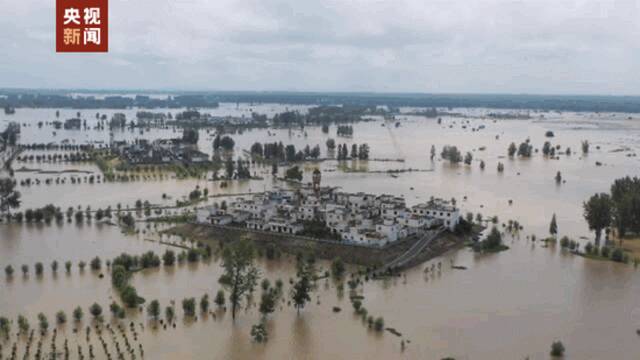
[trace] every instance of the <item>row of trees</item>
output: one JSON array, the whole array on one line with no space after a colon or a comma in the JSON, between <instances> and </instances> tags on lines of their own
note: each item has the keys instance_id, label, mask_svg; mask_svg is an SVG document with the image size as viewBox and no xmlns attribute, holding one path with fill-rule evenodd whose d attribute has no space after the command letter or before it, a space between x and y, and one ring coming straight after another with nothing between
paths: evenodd
<instances>
[{"instance_id":1,"label":"row of trees","mask_svg":"<svg viewBox=\"0 0 640 360\"><path fill-rule=\"evenodd\" d=\"M533 147L530 143L530 139L527 139L518 146L513 142L509 145L508 150L508 157L514 157L515 155L526 158L531 156L533 152ZM556 152L560 152L562 146L558 145L554 146L548 141L543 144L542 151L543 155L552 157L556 155ZM589 151L589 143L586 139L581 144L583 154L587 154ZM572 154L571 148L567 147L564 152L567 156ZM535 149L536 154L539 149Z\"/></svg>"},{"instance_id":2,"label":"row of trees","mask_svg":"<svg viewBox=\"0 0 640 360\"><path fill-rule=\"evenodd\" d=\"M86 152L77 152L73 153L66 153L62 154L58 153L48 154L34 154L18 156L16 158L17 161L22 162L31 162L35 160L37 162L57 162L61 161L70 162L82 162L91 161L95 160L95 156L90 153Z\"/></svg>"},{"instance_id":3,"label":"row of trees","mask_svg":"<svg viewBox=\"0 0 640 360\"><path fill-rule=\"evenodd\" d=\"M95 271L101 270L102 266L102 260L98 257L94 257L89 263L90 268ZM42 262L36 262L33 267L36 275L39 276L43 275L44 271L44 266ZM6 277L10 278L14 275L15 271L12 265L7 265L4 269ZM60 265L56 259L50 264L51 270L54 274L57 273ZM65 271L68 275L71 271L73 265L71 261L67 261L64 263ZM25 264L21 265L21 269L23 276L27 276L29 273L29 266ZM82 273L88 264L85 261L78 262L78 267Z\"/></svg>"},{"instance_id":4,"label":"row of trees","mask_svg":"<svg viewBox=\"0 0 640 360\"><path fill-rule=\"evenodd\" d=\"M258 156L263 158L266 160L271 160L284 162L285 161L291 162L302 161L308 159L316 159L320 157L320 146L315 144L314 148L307 144L303 149L297 151L295 145L291 144L285 146L282 142L264 143L255 142L251 147L250 151L253 156Z\"/></svg>"},{"instance_id":5,"label":"row of trees","mask_svg":"<svg viewBox=\"0 0 640 360\"><path fill-rule=\"evenodd\" d=\"M18 145L19 149L24 150L53 150L80 151L85 151L94 150L97 146L94 144L70 144L48 143L32 143L28 144L22 143ZM107 145L101 144L97 144L98 147L102 147Z\"/></svg>"},{"instance_id":6,"label":"row of trees","mask_svg":"<svg viewBox=\"0 0 640 360\"><path fill-rule=\"evenodd\" d=\"M20 180L20 186L40 185L44 180L44 184L49 185L54 184L66 184L66 178L62 177L48 178L43 179L35 178L32 180L30 177ZM71 184L80 184L84 183L93 184L97 182L100 183L101 181L101 175L90 175L82 177L72 176L68 178Z\"/></svg>"},{"instance_id":7,"label":"row of trees","mask_svg":"<svg viewBox=\"0 0 640 360\"><path fill-rule=\"evenodd\" d=\"M350 125L339 125L337 128L337 135L340 136L346 136L348 137L353 136L353 127Z\"/></svg>"},{"instance_id":8,"label":"row of trees","mask_svg":"<svg viewBox=\"0 0 640 360\"><path fill-rule=\"evenodd\" d=\"M80 223L94 219L98 221L105 219L112 219L113 213L110 206L104 209L99 208L94 212L89 205L83 211L79 206L77 210L72 207L70 207L63 213L60 207L55 207L52 203L43 207L34 209L25 209L24 213L20 211L13 214L10 219L19 223L23 222L32 223L43 223L50 224L54 219L57 224L62 224L65 218L70 224L74 219L76 223ZM130 219L134 220L130 214L120 215L120 208L118 208L118 220L126 225ZM151 215L151 208L149 203L145 201L144 214L147 216ZM156 214L160 214L163 211L160 209L156 209ZM142 207L135 209L141 211Z\"/></svg>"},{"instance_id":9,"label":"row of trees","mask_svg":"<svg viewBox=\"0 0 640 360\"><path fill-rule=\"evenodd\" d=\"M339 160L356 159L363 160L369 160L369 154L370 150L368 144L364 143L359 145L357 144L352 144L350 154L346 144L338 145L338 149L337 158Z\"/></svg>"},{"instance_id":10,"label":"row of trees","mask_svg":"<svg viewBox=\"0 0 640 360\"><path fill-rule=\"evenodd\" d=\"M196 298L186 298L182 300L182 308L185 317L194 317L196 314ZM155 321L159 320L161 313L161 307L158 300L151 300L145 309L149 317ZM103 307L96 302L88 307L88 312L91 316L93 321L102 323L104 320L104 314ZM109 310L114 319L124 319L127 315L124 307L114 301L109 306ZM28 334L31 326L27 318L22 315L18 315L16 323L18 327L18 334ZM11 326L12 322L4 316L0 316L0 335L8 336L11 331ZM38 327L42 335L49 330L49 323L48 319L44 313L37 314L38 322ZM198 301L199 308L202 313L207 313L210 308L210 302L208 294L205 293ZM73 321L77 324L83 321L85 317L85 313L82 307L78 306L71 313ZM175 320L176 314L175 307L171 304L166 307L164 313L166 321L170 324ZM59 326L67 325L68 319L67 315L62 309L55 314L55 323ZM225 303L225 295L223 290L219 290L214 299L214 303L220 308L224 307Z\"/></svg>"}]
</instances>

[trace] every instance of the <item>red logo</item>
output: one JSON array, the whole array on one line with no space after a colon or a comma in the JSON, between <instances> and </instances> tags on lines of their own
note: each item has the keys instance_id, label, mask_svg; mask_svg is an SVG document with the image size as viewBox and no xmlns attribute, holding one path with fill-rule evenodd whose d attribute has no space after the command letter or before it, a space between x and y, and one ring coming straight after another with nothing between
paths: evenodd
<instances>
[{"instance_id":1,"label":"red logo","mask_svg":"<svg viewBox=\"0 0 640 360\"><path fill-rule=\"evenodd\" d=\"M56 0L56 52L108 52L108 0Z\"/></svg>"}]
</instances>

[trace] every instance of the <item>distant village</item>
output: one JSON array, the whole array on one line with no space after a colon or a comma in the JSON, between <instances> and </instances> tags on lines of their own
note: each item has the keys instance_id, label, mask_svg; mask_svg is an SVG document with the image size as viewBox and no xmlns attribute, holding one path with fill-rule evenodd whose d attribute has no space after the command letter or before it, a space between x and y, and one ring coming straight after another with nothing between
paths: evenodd
<instances>
[{"instance_id":1,"label":"distant village","mask_svg":"<svg viewBox=\"0 0 640 360\"><path fill-rule=\"evenodd\" d=\"M110 150L131 165L159 165L170 164L178 162L186 164L206 164L210 163L209 156L197 149L197 145L180 138L172 139L159 139L151 142L144 139L137 139L132 143L128 143L124 141L112 141Z\"/></svg>"},{"instance_id":2,"label":"distant village","mask_svg":"<svg viewBox=\"0 0 640 360\"><path fill-rule=\"evenodd\" d=\"M317 237L324 235L327 239L373 246L381 246L411 236L419 236L431 229L443 227L452 231L460 220L460 209L447 201L434 198L425 203L418 204L408 208L403 198L385 194L377 195L360 192L356 193L339 192L336 188L319 186L320 172L316 170L313 176L313 186L308 186L293 190L277 189L256 194L249 198L241 197L228 204L224 202L197 209L197 223L241 227L251 230ZM318 234L318 228L317 223L325 229Z\"/></svg>"}]
</instances>

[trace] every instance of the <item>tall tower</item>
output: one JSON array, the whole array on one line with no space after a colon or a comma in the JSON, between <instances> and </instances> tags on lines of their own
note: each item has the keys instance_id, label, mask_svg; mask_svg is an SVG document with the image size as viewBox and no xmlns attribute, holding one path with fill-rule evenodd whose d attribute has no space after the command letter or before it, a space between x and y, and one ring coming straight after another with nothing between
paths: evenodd
<instances>
[{"instance_id":1,"label":"tall tower","mask_svg":"<svg viewBox=\"0 0 640 360\"><path fill-rule=\"evenodd\" d=\"M313 172L312 178L313 188L317 196L319 196L321 179L321 173L319 169L317 167Z\"/></svg>"}]
</instances>

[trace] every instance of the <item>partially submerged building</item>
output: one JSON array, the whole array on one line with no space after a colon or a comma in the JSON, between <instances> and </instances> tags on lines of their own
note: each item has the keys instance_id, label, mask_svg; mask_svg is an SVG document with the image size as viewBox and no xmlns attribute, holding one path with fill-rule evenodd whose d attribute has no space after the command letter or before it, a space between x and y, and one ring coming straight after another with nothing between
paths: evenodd
<instances>
[{"instance_id":1,"label":"partially submerged building","mask_svg":"<svg viewBox=\"0 0 640 360\"><path fill-rule=\"evenodd\" d=\"M161 139L150 142L145 139L136 139L133 143L128 143L124 141L111 141L111 151L119 156L130 164L141 165L153 165L184 164L188 165L195 164L207 164L210 162L209 155L200 151L192 144L188 144L178 137L173 139Z\"/></svg>"},{"instance_id":2,"label":"partially submerged building","mask_svg":"<svg viewBox=\"0 0 640 360\"><path fill-rule=\"evenodd\" d=\"M441 199L434 199L408 208L403 198L385 194L377 195L360 192L356 193L339 192L336 188L324 187L305 187L295 190L276 189L248 197L240 197L229 203L224 202L197 209L197 221L201 223L238 226L252 230L291 234L308 234L306 228L312 223L316 229L320 223L332 238L348 242L377 246L392 242L411 236L419 236L430 229L441 227L453 230L459 222L460 210L449 202Z\"/></svg>"}]
</instances>

